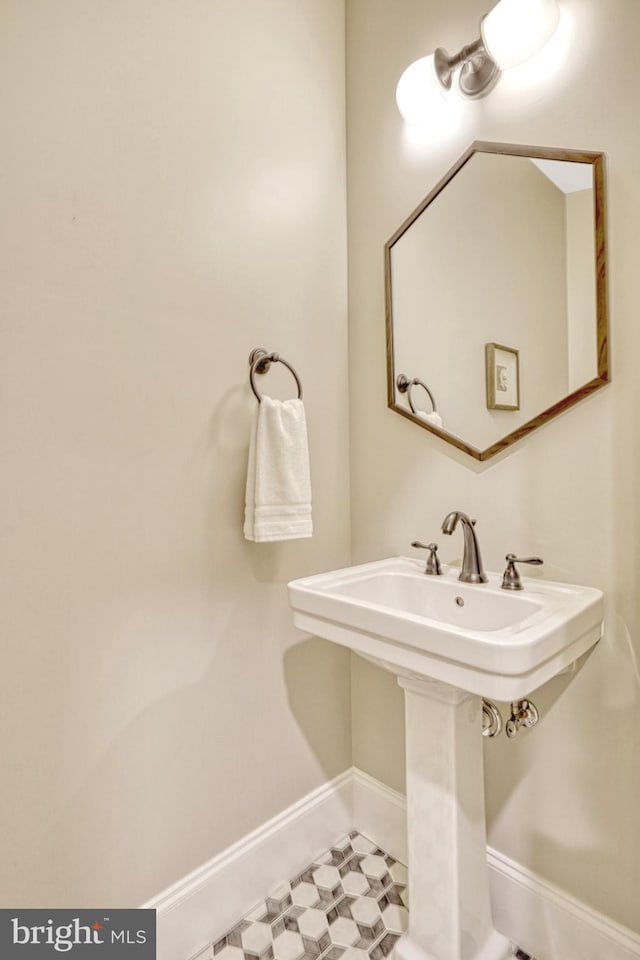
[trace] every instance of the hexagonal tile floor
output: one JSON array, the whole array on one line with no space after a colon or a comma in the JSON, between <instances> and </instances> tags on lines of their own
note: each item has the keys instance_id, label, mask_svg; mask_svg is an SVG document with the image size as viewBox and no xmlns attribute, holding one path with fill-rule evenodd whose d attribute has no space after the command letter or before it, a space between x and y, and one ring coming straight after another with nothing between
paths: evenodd
<instances>
[{"instance_id":1,"label":"hexagonal tile floor","mask_svg":"<svg viewBox=\"0 0 640 960\"><path fill-rule=\"evenodd\" d=\"M268 897L213 945L214 960L385 960L408 925L407 868L359 833L352 832L314 860L301 874L272 890Z\"/></svg>"}]
</instances>

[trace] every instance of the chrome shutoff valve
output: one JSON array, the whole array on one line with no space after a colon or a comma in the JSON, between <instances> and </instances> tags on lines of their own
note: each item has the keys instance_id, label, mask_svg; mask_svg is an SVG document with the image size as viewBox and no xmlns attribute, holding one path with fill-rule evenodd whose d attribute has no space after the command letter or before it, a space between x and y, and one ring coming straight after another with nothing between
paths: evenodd
<instances>
[{"instance_id":1,"label":"chrome shutoff valve","mask_svg":"<svg viewBox=\"0 0 640 960\"><path fill-rule=\"evenodd\" d=\"M530 728L536 725L539 719L539 713L535 705L530 700L524 699L511 704L511 715L505 726L506 735L511 739L515 737L519 731L521 727Z\"/></svg>"}]
</instances>

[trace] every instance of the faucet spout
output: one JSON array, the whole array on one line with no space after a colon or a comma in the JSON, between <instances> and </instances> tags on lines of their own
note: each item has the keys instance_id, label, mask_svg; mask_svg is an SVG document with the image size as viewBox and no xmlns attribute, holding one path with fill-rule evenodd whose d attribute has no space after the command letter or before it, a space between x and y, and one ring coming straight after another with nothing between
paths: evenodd
<instances>
[{"instance_id":1,"label":"faucet spout","mask_svg":"<svg viewBox=\"0 0 640 960\"><path fill-rule=\"evenodd\" d=\"M464 582L475 583L482 583L487 582L488 578L484 570L479 546L474 526L474 522L467 515L460 511L452 511L445 518L442 525L442 532L447 535L451 535L460 522L463 528L464 548L461 572L458 579Z\"/></svg>"}]
</instances>

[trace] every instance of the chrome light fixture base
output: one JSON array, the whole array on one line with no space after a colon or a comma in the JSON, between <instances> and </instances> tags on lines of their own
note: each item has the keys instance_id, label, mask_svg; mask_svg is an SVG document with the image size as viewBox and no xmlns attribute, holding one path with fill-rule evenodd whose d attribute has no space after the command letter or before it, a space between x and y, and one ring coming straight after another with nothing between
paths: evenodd
<instances>
[{"instance_id":1,"label":"chrome light fixture base","mask_svg":"<svg viewBox=\"0 0 640 960\"><path fill-rule=\"evenodd\" d=\"M439 84L446 92L451 89L455 70L459 67L458 85L461 95L468 99L479 99L485 96L494 88L500 77L502 71L488 53L480 37L473 43L464 47L456 54L452 56L441 46L434 51L434 70Z\"/></svg>"},{"instance_id":2,"label":"chrome light fixture base","mask_svg":"<svg viewBox=\"0 0 640 960\"><path fill-rule=\"evenodd\" d=\"M479 99L487 95L497 84L502 72L496 63L486 53L478 54L465 62L461 69L458 80L460 92L468 99Z\"/></svg>"}]
</instances>

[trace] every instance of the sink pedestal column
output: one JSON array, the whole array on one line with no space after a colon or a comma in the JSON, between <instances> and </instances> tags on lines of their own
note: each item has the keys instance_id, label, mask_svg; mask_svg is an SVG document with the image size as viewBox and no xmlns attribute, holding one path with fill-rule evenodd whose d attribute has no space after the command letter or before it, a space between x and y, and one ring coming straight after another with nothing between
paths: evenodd
<instances>
[{"instance_id":1,"label":"sink pedestal column","mask_svg":"<svg viewBox=\"0 0 640 960\"><path fill-rule=\"evenodd\" d=\"M396 946L396 956L401 960L503 960L513 956L510 942L493 928L489 897L483 771L482 702L480 697L437 681L400 677L398 681L405 691L409 894L409 930Z\"/></svg>"}]
</instances>

